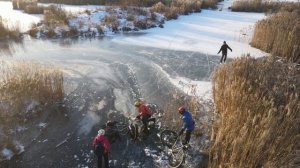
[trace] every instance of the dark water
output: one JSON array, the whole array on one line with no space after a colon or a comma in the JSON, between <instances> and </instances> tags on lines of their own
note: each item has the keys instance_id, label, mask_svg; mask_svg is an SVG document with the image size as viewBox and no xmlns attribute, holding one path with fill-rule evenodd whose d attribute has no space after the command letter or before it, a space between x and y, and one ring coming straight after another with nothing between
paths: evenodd
<instances>
[{"instance_id":1,"label":"dark water","mask_svg":"<svg viewBox=\"0 0 300 168\"><path fill-rule=\"evenodd\" d=\"M99 128L108 120L123 120L127 117L137 115L132 105L136 98L142 97L147 101L163 107L165 102L178 89L170 83L167 76L161 72L161 68L171 76L183 76L195 80L208 80L216 62L218 62L219 57L205 55L200 53L169 50L165 50L157 48L141 47L129 44L123 45L112 42L113 37L95 39L74 39L52 40L37 40L25 39L21 42L0 42L0 59L8 61L23 60L54 66L63 70L65 78L65 98L64 103L49 109L41 116L33 119L31 124L24 124L28 129L20 133L17 138L25 145L25 152L9 161L0 161L0 167L22 167L26 168L41 167L91 167L95 166L95 158L91 151L91 143ZM117 160L116 167L126 167L134 160L136 167L155 167L153 161L146 156L143 149L159 140L154 137L140 144L136 144L123 135L122 141L112 145L111 160ZM38 130L34 127L41 122L47 123L47 127L42 130Z\"/></svg>"}]
</instances>

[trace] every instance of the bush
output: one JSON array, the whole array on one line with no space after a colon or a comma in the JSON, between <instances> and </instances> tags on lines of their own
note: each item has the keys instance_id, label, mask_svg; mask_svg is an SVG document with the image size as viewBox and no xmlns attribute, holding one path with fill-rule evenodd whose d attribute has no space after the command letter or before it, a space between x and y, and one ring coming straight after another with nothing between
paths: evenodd
<instances>
[{"instance_id":1,"label":"bush","mask_svg":"<svg viewBox=\"0 0 300 168\"><path fill-rule=\"evenodd\" d=\"M210 167L264 167L268 168L275 167L283 167L287 166L292 167L296 167L295 163L297 146L299 151L300 133L299 129L300 121L300 96L300 78L298 76L300 71L295 68L293 64L284 63L273 58L265 59L256 59L248 57L244 57L235 60L230 64L223 65L213 72L213 95L217 117L213 125L211 140L210 161Z\"/></svg>"},{"instance_id":2,"label":"bush","mask_svg":"<svg viewBox=\"0 0 300 168\"><path fill-rule=\"evenodd\" d=\"M25 13L32 14L43 14L44 10L44 7L36 5L30 5L26 6L26 7L24 11Z\"/></svg>"},{"instance_id":3,"label":"bush","mask_svg":"<svg viewBox=\"0 0 300 168\"><path fill-rule=\"evenodd\" d=\"M179 13L180 13L178 8L177 7L173 7L171 8L167 8L166 13L165 11L164 15L168 20L174 19L177 19L179 15Z\"/></svg>"},{"instance_id":4,"label":"bush","mask_svg":"<svg viewBox=\"0 0 300 168\"><path fill-rule=\"evenodd\" d=\"M294 62L300 63L300 13L296 12L280 12L256 23L251 45L264 51L272 53L272 54L284 57Z\"/></svg>"},{"instance_id":5,"label":"bush","mask_svg":"<svg viewBox=\"0 0 300 168\"><path fill-rule=\"evenodd\" d=\"M58 23L61 24L67 24L68 22L68 16L67 12L60 7L61 6L50 5L50 6L44 9L44 19L47 24L50 25Z\"/></svg>"},{"instance_id":6,"label":"bush","mask_svg":"<svg viewBox=\"0 0 300 168\"><path fill-rule=\"evenodd\" d=\"M33 23L31 26L30 30L28 31L30 32L28 32L31 37L37 37L37 34L39 31L37 24Z\"/></svg>"},{"instance_id":7,"label":"bush","mask_svg":"<svg viewBox=\"0 0 300 168\"><path fill-rule=\"evenodd\" d=\"M151 9L152 12L163 13L165 13L167 7L161 2L158 2L158 3L152 6Z\"/></svg>"},{"instance_id":8,"label":"bush","mask_svg":"<svg viewBox=\"0 0 300 168\"><path fill-rule=\"evenodd\" d=\"M151 11L163 14L168 20L173 19L177 19L179 15L184 14L186 15L192 12L197 12L201 11L201 6L202 4L200 0L175 0L168 4L170 5L165 5L161 2L160 2L156 4L151 7Z\"/></svg>"},{"instance_id":9,"label":"bush","mask_svg":"<svg viewBox=\"0 0 300 168\"><path fill-rule=\"evenodd\" d=\"M220 1L216 0L203 0L202 3L202 8L207 9L207 8L216 9L217 7L217 3Z\"/></svg>"},{"instance_id":10,"label":"bush","mask_svg":"<svg viewBox=\"0 0 300 168\"><path fill-rule=\"evenodd\" d=\"M113 32L117 32L118 31L119 23L118 19L116 15L110 14L112 15L106 15L103 19L103 23L104 25L108 25L111 26Z\"/></svg>"},{"instance_id":11,"label":"bush","mask_svg":"<svg viewBox=\"0 0 300 168\"><path fill-rule=\"evenodd\" d=\"M126 19L128 20L126 21L134 21L135 20L135 16L131 14L129 14Z\"/></svg>"}]
</instances>

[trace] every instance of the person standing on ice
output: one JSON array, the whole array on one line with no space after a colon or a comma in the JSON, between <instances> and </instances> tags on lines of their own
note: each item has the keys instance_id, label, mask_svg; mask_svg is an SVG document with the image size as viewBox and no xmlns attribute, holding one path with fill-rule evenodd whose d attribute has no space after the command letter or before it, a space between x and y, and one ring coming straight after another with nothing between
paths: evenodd
<instances>
[{"instance_id":1,"label":"person standing on ice","mask_svg":"<svg viewBox=\"0 0 300 168\"><path fill-rule=\"evenodd\" d=\"M104 129L100 129L98 132L98 135L94 138L93 142L93 146L94 152L97 157L97 162L98 168L102 168L102 158L104 158L104 160L105 168L109 168L109 163L108 156L110 149L110 144L109 142L104 135L105 135L105 131Z\"/></svg>"},{"instance_id":2,"label":"person standing on ice","mask_svg":"<svg viewBox=\"0 0 300 168\"><path fill-rule=\"evenodd\" d=\"M178 135L179 137L185 130L185 140L183 142L184 145L187 145L189 143L191 136L192 131L194 130L195 124L194 120L192 119L192 115L186 110L184 106L182 106L178 108L178 112L182 115L183 126L181 130Z\"/></svg>"},{"instance_id":3,"label":"person standing on ice","mask_svg":"<svg viewBox=\"0 0 300 168\"><path fill-rule=\"evenodd\" d=\"M220 62L221 63L225 62L223 63L225 63L227 56L227 49L230 49L232 53L232 49L226 44L226 41L224 41L223 44L220 49L218 53L219 54L222 50L222 56Z\"/></svg>"}]
</instances>

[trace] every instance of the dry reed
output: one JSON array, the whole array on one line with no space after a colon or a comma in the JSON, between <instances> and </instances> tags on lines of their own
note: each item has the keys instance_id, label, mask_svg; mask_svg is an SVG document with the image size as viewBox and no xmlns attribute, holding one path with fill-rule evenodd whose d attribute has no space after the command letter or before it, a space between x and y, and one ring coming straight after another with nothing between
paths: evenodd
<instances>
[{"instance_id":1,"label":"dry reed","mask_svg":"<svg viewBox=\"0 0 300 168\"><path fill-rule=\"evenodd\" d=\"M49 25L60 24L67 24L68 22L68 13L64 10L63 10L61 6L52 5L48 6L50 7L44 8L44 18L45 22Z\"/></svg>"},{"instance_id":2,"label":"dry reed","mask_svg":"<svg viewBox=\"0 0 300 168\"><path fill-rule=\"evenodd\" d=\"M27 5L24 10L25 13L32 14L43 14L44 11L44 7L40 6L39 7L36 3L36 5Z\"/></svg>"},{"instance_id":3,"label":"dry reed","mask_svg":"<svg viewBox=\"0 0 300 168\"><path fill-rule=\"evenodd\" d=\"M159 2L157 3L151 7L151 11L163 14L168 20L173 19L177 19L179 15L186 15L193 12L197 12L201 11L201 9L202 1L198 0L173 0L175 1L171 1L168 5L163 4L165 3Z\"/></svg>"},{"instance_id":4,"label":"dry reed","mask_svg":"<svg viewBox=\"0 0 300 168\"><path fill-rule=\"evenodd\" d=\"M290 167L297 166L297 162L295 159L299 158L300 133L299 129L300 121L300 96L300 81L299 70L292 64L277 60L273 57L266 59L256 59L248 57L243 57L235 60L230 64L226 64L219 67L213 74L213 96L215 104L216 118L213 126L211 140L210 160L209 167L230 167L234 168L239 167L264 167L268 168L279 167Z\"/></svg>"},{"instance_id":5,"label":"dry reed","mask_svg":"<svg viewBox=\"0 0 300 168\"><path fill-rule=\"evenodd\" d=\"M300 12L280 12L256 23L251 45L264 51L272 53L272 54L284 57L294 62L300 63Z\"/></svg>"},{"instance_id":6,"label":"dry reed","mask_svg":"<svg viewBox=\"0 0 300 168\"><path fill-rule=\"evenodd\" d=\"M9 27L5 24L5 22L0 15L0 40L3 39L10 38L17 39L21 37L21 34L19 26L15 26L11 28L7 28Z\"/></svg>"},{"instance_id":7,"label":"dry reed","mask_svg":"<svg viewBox=\"0 0 300 168\"><path fill-rule=\"evenodd\" d=\"M300 7L300 3L292 2L283 2L275 1L257 0L237 0L233 2L232 7L231 6L232 11L249 12L262 12L273 13L281 11L290 11L298 10Z\"/></svg>"},{"instance_id":8,"label":"dry reed","mask_svg":"<svg viewBox=\"0 0 300 168\"><path fill-rule=\"evenodd\" d=\"M0 118L0 122L9 121L9 119L16 120L21 119L25 116L27 111L26 106L28 106L28 103L34 101L41 105L50 105L63 99L63 75L61 71L54 69L50 66L46 66L38 64L26 62L19 62L15 63L1 62L0 67L1 78L0 79Z\"/></svg>"},{"instance_id":9,"label":"dry reed","mask_svg":"<svg viewBox=\"0 0 300 168\"><path fill-rule=\"evenodd\" d=\"M207 8L216 9L217 7L217 3L220 1L218 0L202 0L202 8L206 9Z\"/></svg>"}]
</instances>

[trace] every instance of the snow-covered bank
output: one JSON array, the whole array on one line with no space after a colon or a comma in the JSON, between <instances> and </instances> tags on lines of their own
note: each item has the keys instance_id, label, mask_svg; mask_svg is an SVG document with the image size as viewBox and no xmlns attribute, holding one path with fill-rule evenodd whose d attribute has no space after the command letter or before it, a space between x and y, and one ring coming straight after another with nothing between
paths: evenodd
<instances>
[{"instance_id":1,"label":"snow-covered bank","mask_svg":"<svg viewBox=\"0 0 300 168\"><path fill-rule=\"evenodd\" d=\"M118 7L104 7L106 8L87 9L78 13L73 11L80 9L81 10L84 8L78 8L68 9L72 11L72 15L67 17L67 22L64 18L60 21L53 22L51 19L45 20L31 31L30 35L34 36L38 38L42 37L47 38L56 38L76 36L94 37L99 36L108 36L120 32L126 32L137 31L141 29L146 29L155 27L160 26L164 23L165 18L160 14L151 12L149 8L128 7L125 9ZM46 14L50 16L44 17L46 18L57 13L64 12L58 7L52 6L51 14ZM65 6L61 9L63 9L67 6Z\"/></svg>"},{"instance_id":2,"label":"snow-covered bank","mask_svg":"<svg viewBox=\"0 0 300 168\"><path fill-rule=\"evenodd\" d=\"M239 57L243 54L249 53L254 56L262 56L267 54L252 47L248 44L251 38L254 24L259 20L265 17L263 13L247 13L223 11L202 10L202 12L193 14L186 16L180 16L178 20L174 20L166 22L163 29L156 28L143 31L148 34L134 38L127 37L115 38L114 41L119 43L140 45L173 50L195 51L210 54L217 54L224 40L226 40L229 45L233 50L233 53L229 52L228 57L232 58L235 57Z\"/></svg>"},{"instance_id":3,"label":"snow-covered bank","mask_svg":"<svg viewBox=\"0 0 300 168\"><path fill-rule=\"evenodd\" d=\"M87 10L92 10L103 9L104 11L105 7L106 6L98 5L69 5L61 4L60 6L66 11L72 13L78 13L83 12ZM52 5L54 4L42 3L38 3L39 6L44 6L46 7Z\"/></svg>"},{"instance_id":4,"label":"snow-covered bank","mask_svg":"<svg viewBox=\"0 0 300 168\"><path fill-rule=\"evenodd\" d=\"M24 13L22 12L24 11L17 10L13 10L13 7L11 2L9 1L0 1L0 17L2 17L9 28L17 26L19 26L22 33L30 29L32 23L37 23L41 21L42 15L32 15Z\"/></svg>"}]
</instances>

